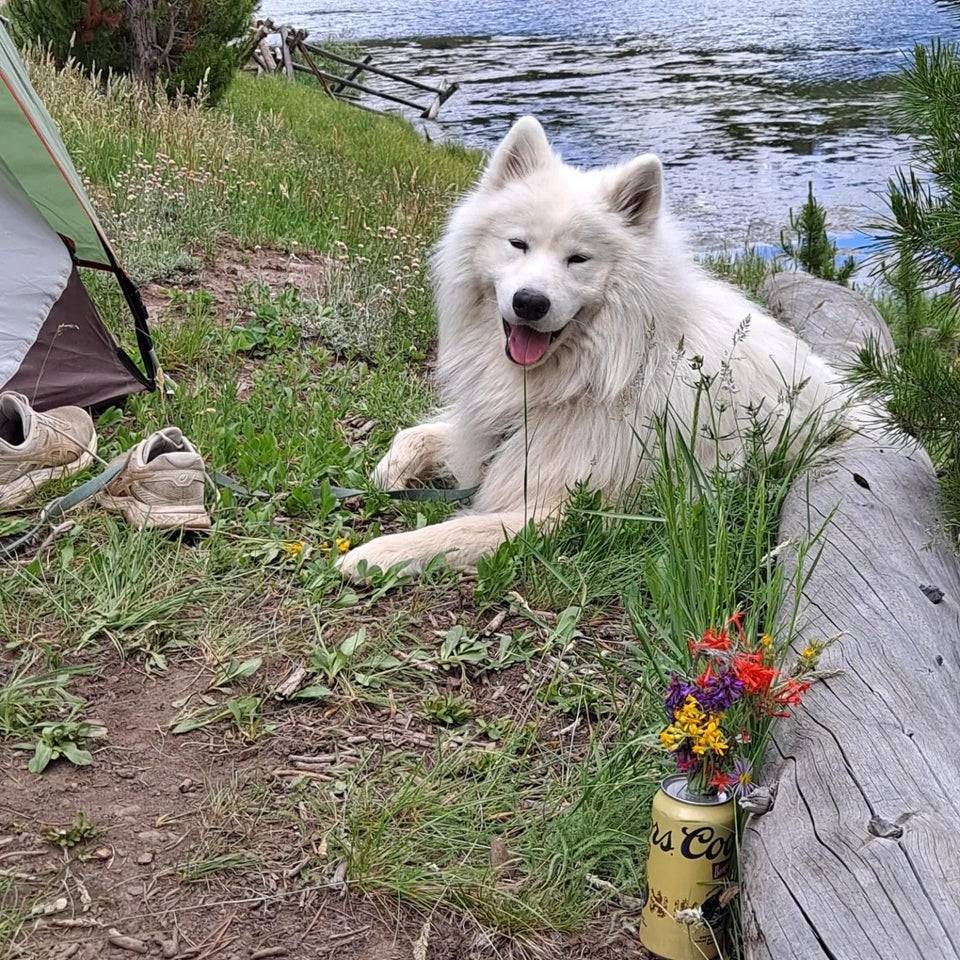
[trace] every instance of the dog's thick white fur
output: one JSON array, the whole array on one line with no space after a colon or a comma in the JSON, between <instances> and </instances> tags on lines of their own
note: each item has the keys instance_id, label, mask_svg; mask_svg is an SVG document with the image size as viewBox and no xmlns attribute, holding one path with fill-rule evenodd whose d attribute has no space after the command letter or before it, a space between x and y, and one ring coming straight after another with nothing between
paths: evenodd
<instances>
[{"instance_id":1,"label":"dog's thick white fur","mask_svg":"<svg viewBox=\"0 0 960 960\"><path fill-rule=\"evenodd\" d=\"M835 373L797 337L733 289L711 278L695 263L662 204L662 164L649 154L616 167L584 171L567 165L552 152L540 123L526 116L515 124L493 155L478 185L453 211L431 263L439 328L439 413L428 422L399 432L372 477L380 488L398 488L444 469L462 486L481 485L471 507L443 523L374 539L339 560L343 573L356 577L360 561L385 569L402 562L414 573L439 553L454 567L468 569L531 519L541 522L554 515L580 480L616 499L644 472L643 458L651 418L669 404L680 424L691 422L695 395L690 376L678 376L677 351L701 357L704 374L734 370L726 398L728 438L720 441L734 458L739 441L730 418L748 404L774 410L793 385L806 383L793 400L794 417L800 420L820 405L839 406ZM715 461L717 443L701 439L698 456Z\"/></svg>"}]
</instances>

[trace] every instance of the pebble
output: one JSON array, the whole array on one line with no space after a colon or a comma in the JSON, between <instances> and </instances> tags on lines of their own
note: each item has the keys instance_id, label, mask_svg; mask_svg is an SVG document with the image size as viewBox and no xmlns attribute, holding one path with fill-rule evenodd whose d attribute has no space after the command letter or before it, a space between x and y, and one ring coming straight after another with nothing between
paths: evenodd
<instances>
[{"instance_id":1,"label":"pebble","mask_svg":"<svg viewBox=\"0 0 960 960\"><path fill-rule=\"evenodd\" d=\"M110 848L106 847L102 847L96 849L93 853L93 857L100 860L109 860L113 854Z\"/></svg>"},{"instance_id":2,"label":"pebble","mask_svg":"<svg viewBox=\"0 0 960 960\"><path fill-rule=\"evenodd\" d=\"M136 859L137 864L142 865L148 865L152 863L154 859L154 855L152 852L146 851L139 855Z\"/></svg>"},{"instance_id":3,"label":"pebble","mask_svg":"<svg viewBox=\"0 0 960 960\"><path fill-rule=\"evenodd\" d=\"M136 770L129 768L118 768L115 772L117 777L124 779L133 779L136 775Z\"/></svg>"},{"instance_id":4,"label":"pebble","mask_svg":"<svg viewBox=\"0 0 960 960\"><path fill-rule=\"evenodd\" d=\"M166 844L170 839L170 835L162 831L156 830L145 830L136 835L138 839L146 843L157 844Z\"/></svg>"},{"instance_id":5,"label":"pebble","mask_svg":"<svg viewBox=\"0 0 960 960\"><path fill-rule=\"evenodd\" d=\"M140 954L147 954L149 951L147 944L141 940L121 934L118 930L111 928L109 932L108 941L111 945L115 946L123 950Z\"/></svg>"},{"instance_id":6,"label":"pebble","mask_svg":"<svg viewBox=\"0 0 960 960\"><path fill-rule=\"evenodd\" d=\"M52 901L35 904L30 911L30 916L48 916L65 911L67 909L69 902L66 897L61 897Z\"/></svg>"},{"instance_id":7,"label":"pebble","mask_svg":"<svg viewBox=\"0 0 960 960\"><path fill-rule=\"evenodd\" d=\"M140 805L132 804L127 805L119 805L113 808L111 812L116 816L120 818L135 818L141 813L142 809Z\"/></svg>"},{"instance_id":8,"label":"pebble","mask_svg":"<svg viewBox=\"0 0 960 960\"><path fill-rule=\"evenodd\" d=\"M180 793L187 793L195 791L197 787L196 783L191 778L187 777L179 784L178 789Z\"/></svg>"}]
</instances>

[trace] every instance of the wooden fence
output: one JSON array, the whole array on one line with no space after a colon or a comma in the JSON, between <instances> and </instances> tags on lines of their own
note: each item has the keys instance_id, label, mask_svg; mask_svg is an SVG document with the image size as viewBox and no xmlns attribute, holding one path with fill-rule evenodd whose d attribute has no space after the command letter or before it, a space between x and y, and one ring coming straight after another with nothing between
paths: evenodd
<instances>
[{"instance_id":1,"label":"wooden fence","mask_svg":"<svg viewBox=\"0 0 960 960\"><path fill-rule=\"evenodd\" d=\"M358 60L307 41L308 31L286 25L276 25L271 19L257 20L253 26L246 60L259 75L281 75L293 81L297 72L312 76L327 95L365 109L383 112L358 101L361 94L400 105L416 112L422 119L435 120L443 104L460 88L458 82L431 84L375 65L370 55ZM391 81L402 88L402 93L370 86L367 75ZM351 69L342 75L323 68L330 63ZM428 102L413 99L420 92L432 95Z\"/></svg>"}]
</instances>

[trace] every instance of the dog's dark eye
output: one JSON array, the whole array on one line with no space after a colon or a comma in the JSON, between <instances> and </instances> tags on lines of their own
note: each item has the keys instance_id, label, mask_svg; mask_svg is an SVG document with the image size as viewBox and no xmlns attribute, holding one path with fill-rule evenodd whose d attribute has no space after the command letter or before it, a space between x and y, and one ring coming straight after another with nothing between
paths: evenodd
<instances>
[{"instance_id":1,"label":"dog's dark eye","mask_svg":"<svg viewBox=\"0 0 960 960\"><path fill-rule=\"evenodd\" d=\"M519 250L526 252L528 249L528 244L523 240L516 238L511 238L509 242L511 246Z\"/></svg>"},{"instance_id":2,"label":"dog's dark eye","mask_svg":"<svg viewBox=\"0 0 960 960\"><path fill-rule=\"evenodd\" d=\"M567 263L572 265L575 264L581 264L589 261L591 258L585 255L577 254L568 257Z\"/></svg>"}]
</instances>

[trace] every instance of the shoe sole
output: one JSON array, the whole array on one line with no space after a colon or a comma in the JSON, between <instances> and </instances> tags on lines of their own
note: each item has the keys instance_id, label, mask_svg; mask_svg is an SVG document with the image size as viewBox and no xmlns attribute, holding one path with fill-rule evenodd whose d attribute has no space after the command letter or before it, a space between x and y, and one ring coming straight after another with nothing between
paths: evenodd
<instances>
[{"instance_id":1,"label":"shoe sole","mask_svg":"<svg viewBox=\"0 0 960 960\"><path fill-rule=\"evenodd\" d=\"M148 529L179 529L191 531L204 531L211 529L212 521L206 509L177 506L148 505L127 497L114 497L107 494L99 494L96 501L106 510L121 514L127 522L139 530Z\"/></svg>"},{"instance_id":2,"label":"shoe sole","mask_svg":"<svg viewBox=\"0 0 960 960\"><path fill-rule=\"evenodd\" d=\"M66 478L84 470L93 464L97 447L97 440L95 436L89 447L73 462L59 466L41 469L25 475L0 489L0 508L8 508L17 506L27 500L43 486L55 480Z\"/></svg>"}]
</instances>

